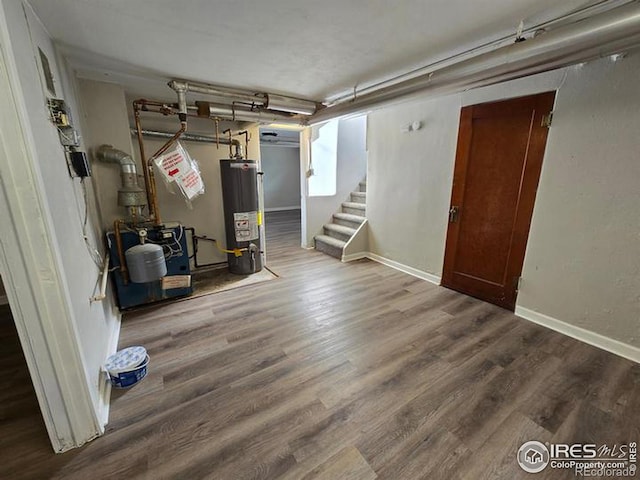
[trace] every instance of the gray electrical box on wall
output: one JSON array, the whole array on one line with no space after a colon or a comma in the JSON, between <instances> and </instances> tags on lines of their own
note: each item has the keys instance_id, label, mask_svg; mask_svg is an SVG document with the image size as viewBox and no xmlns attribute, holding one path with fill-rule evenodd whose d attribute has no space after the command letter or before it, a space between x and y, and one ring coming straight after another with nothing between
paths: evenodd
<instances>
[{"instance_id":1,"label":"gray electrical box on wall","mask_svg":"<svg viewBox=\"0 0 640 480\"><path fill-rule=\"evenodd\" d=\"M50 114L50 119L57 129L61 145L64 147L67 157L67 162L70 175L83 178L91 175L90 167L85 152L77 151L80 144L79 136L72 123L72 119L67 105L65 101L61 99L49 98L47 102Z\"/></svg>"}]
</instances>

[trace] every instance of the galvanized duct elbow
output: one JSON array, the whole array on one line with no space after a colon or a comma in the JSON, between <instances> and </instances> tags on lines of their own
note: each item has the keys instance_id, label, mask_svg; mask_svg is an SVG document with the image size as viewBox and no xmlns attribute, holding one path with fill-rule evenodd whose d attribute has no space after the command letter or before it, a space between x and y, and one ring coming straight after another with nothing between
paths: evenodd
<instances>
[{"instance_id":1,"label":"galvanized duct elbow","mask_svg":"<svg viewBox=\"0 0 640 480\"><path fill-rule=\"evenodd\" d=\"M132 169L135 174L136 170L135 162L131 156L125 152L114 148L113 146L104 144L99 147L96 151L96 155L99 160L108 163L115 163L119 164L123 167L123 171Z\"/></svg>"},{"instance_id":2,"label":"galvanized duct elbow","mask_svg":"<svg viewBox=\"0 0 640 480\"><path fill-rule=\"evenodd\" d=\"M96 156L101 162L120 164L122 185L118 192L118 205L128 208L137 208L146 205L146 195L143 189L138 185L136 165L132 157L128 154L109 145L101 145L96 151Z\"/></svg>"}]
</instances>

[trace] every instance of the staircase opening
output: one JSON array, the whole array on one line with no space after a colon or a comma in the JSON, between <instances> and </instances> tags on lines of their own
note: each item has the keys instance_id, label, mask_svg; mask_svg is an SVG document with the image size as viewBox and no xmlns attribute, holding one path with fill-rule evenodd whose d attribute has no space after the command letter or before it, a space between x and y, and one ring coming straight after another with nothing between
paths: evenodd
<instances>
[{"instance_id":1,"label":"staircase opening","mask_svg":"<svg viewBox=\"0 0 640 480\"><path fill-rule=\"evenodd\" d=\"M311 130L311 144L309 160L309 166L307 170L309 196L313 197L318 196L331 196L336 195L338 140L339 118L325 123Z\"/></svg>"},{"instance_id":2,"label":"staircase opening","mask_svg":"<svg viewBox=\"0 0 640 480\"><path fill-rule=\"evenodd\" d=\"M351 192L349 200L342 203L341 210L333 214L331 221L323 225L323 234L315 235L315 249L342 260L346 245L366 219L366 179L359 183L357 189Z\"/></svg>"},{"instance_id":3,"label":"staircase opening","mask_svg":"<svg viewBox=\"0 0 640 480\"><path fill-rule=\"evenodd\" d=\"M362 235L366 235L366 184L367 162L366 139L367 116L363 115L312 126L303 133L301 144L302 162L306 174L303 183L306 193L303 197L302 241L304 247L313 248L342 260L347 252L351 256L350 250L361 241ZM325 190L320 186L324 183Z\"/></svg>"}]
</instances>

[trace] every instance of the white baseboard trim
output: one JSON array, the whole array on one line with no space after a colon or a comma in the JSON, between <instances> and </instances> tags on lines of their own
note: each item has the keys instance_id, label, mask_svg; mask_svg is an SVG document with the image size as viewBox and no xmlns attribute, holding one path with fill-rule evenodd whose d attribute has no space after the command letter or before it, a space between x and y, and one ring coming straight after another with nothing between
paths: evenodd
<instances>
[{"instance_id":1,"label":"white baseboard trim","mask_svg":"<svg viewBox=\"0 0 640 480\"><path fill-rule=\"evenodd\" d=\"M441 277L427 272L422 271L378 255L370 252L366 252L366 257L372 260L408 274L437 285L441 285Z\"/></svg>"},{"instance_id":2,"label":"white baseboard trim","mask_svg":"<svg viewBox=\"0 0 640 480\"><path fill-rule=\"evenodd\" d=\"M365 258L368 258L368 253L366 252L358 252L360 253L355 253L347 255L343 255L342 259L340 260L345 263Z\"/></svg>"},{"instance_id":3,"label":"white baseboard trim","mask_svg":"<svg viewBox=\"0 0 640 480\"><path fill-rule=\"evenodd\" d=\"M100 407L99 418L101 430L101 434L103 434L109 418L111 391L111 384L105 372L103 372L101 378L100 401ZM121 319L122 315L118 314L116 323L110 337L106 359L117 351L119 340L121 325Z\"/></svg>"},{"instance_id":4,"label":"white baseboard trim","mask_svg":"<svg viewBox=\"0 0 640 480\"><path fill-rule=\"evenodd\" d=\"M585 329L565 322L549 316L524 307L516 306L515 311L516 315L532 322L551 329L565 335L635 362L640 364L640 348L636 347Z\"/></svg>"},{"instance_id":5,"label":"white baseboard trim","mask_svg":"<svg viewBox=\"0 0 640 480\"><path fill-rule=\"evenodd\" d=\"M622 342L583 328L565 322L549 316L521 306L516 306L515 313L519 317L548 328L570 337L640 364L640 348ZM349 262L363 258L367 258L418 278L428 281L437 285L441 285L441 277L414 268L369 252L361 252L343 256L342 261Z\"/></svg>"},{"instance_id":6,"label":"white baseboard trim","mask_svg":"<svg viewBox=\"0 0 640 480\"><path fill-rule=\"evenodd\" d=\"M7 295L0 295L0 305L4 305L9 304L9 301Z\"/></svg>"},{"instance_id":7,"label":"white baseboard trim","mask_svg":"<svg viewBox=\"0 0 640 480\"><path fill-rule=\"evenodd\" d=\"M285 211L294 210L300 210L302 206L286 206L284 207L275 207L265 208L264 211L267 212Z\"/></svg>"}]
</instances>

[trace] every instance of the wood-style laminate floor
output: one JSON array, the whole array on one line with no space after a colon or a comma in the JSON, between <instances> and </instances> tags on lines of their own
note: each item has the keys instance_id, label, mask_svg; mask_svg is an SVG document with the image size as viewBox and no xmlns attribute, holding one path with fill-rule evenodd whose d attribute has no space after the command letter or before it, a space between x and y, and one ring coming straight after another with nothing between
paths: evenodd
<instances>
[{"instance_id":1,"label":"wood-style laminate floor","mask_svg":"<svg viewBox=\"0 0 640 480\"><path fill-rule=\"evenodd\" d=\"M620 443L640 439L640 366L515 317L512 313L366 260L343 264L334 258L300 248L298 220L287 213L267 216L269 265L281 276L277 280L178 303L127 316L123 321L120 346L144 344L152 357L149 377L131 390L114 393L107 434L80 449L56 457L26 435L13 435L0 452L0 478L121 479L354 479L554 479L575 478L567 471L549 471L533 475L521 471L515 460L516 451L524 441Z\"/></svg>"}]
</instances>

